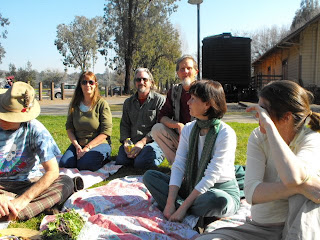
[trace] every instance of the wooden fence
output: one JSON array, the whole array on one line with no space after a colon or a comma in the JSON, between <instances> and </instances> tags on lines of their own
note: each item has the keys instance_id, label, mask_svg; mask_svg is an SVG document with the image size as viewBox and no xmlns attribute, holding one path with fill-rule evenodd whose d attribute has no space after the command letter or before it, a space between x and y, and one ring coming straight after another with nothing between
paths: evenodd
<instances>
[{"instance_id":1,"label":"wooden fence","mask_svg":"<svg viewBox=\"0 0 320 240\"><path fill-rule=\"evenodd\" d=\"M54 82L52 82L50 87L49 90L44 90L43 87L42 82L39 82L38 87L38 89L36 89L39 101L40 101L44 99L44 96L49 97L50 100L52 100L56 99L55 92ZM104 93L105 98L106 97L111 96L111 97L115 95L113 87L104 86L102 90L106 91ZM64 99L66 98L65 89L65 83L61 83L61 88L60 86L61 91L61 94L59 98ZM124 88L120 87L120 91L117 91L117 94L121 96Z\"/></svg>"}]
</instances>

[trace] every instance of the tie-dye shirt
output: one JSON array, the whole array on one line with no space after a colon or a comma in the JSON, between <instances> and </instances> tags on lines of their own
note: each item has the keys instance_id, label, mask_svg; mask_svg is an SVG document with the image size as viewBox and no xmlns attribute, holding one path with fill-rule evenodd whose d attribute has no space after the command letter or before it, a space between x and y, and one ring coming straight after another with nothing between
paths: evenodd
<instances>
[{"instance_id":1,"label":"tie-dye shirt","mask_svg":"<svg viewBox=\"0 0 320 240\"><path fill-rule=\"evenodd\" d=\"M21 123L21 125L16 131L6 131L0 128L0 180L10 180L21 181L36 177L41 177L42 175L39 169L39 164L45 162L54 158L60 154L60 150L48 130L37 120L35 119L28 122Z\"/></svg>"}]
</instances>

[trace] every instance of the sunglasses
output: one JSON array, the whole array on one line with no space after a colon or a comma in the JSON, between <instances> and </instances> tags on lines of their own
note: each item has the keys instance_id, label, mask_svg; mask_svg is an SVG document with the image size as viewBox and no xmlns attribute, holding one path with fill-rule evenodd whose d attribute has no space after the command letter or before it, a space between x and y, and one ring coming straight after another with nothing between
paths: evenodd
<instances>
[{"instance_id":1,"label":"sunglasses","mask_svg":"<svg viewBox=\"0 0 320 240\"><path fill-rule=\"evenodd\" d=\"M135 82L141 82L142 79L145 83L146 82L150 79L146 78L135 78Z\"/></svg>"},{"instance_id":2,"label":"sunglasses","mask_svg":"<svg viewBox=\"0 0 320 240\"><path fill-rule=\"evenodd\" d=\"M88 82L89 84L90 85L94 85L95 83L96 82L92 80L86 81L88 80L82 80L81 83L83 85L87 85Z\"/></svg>"}]
</instances>

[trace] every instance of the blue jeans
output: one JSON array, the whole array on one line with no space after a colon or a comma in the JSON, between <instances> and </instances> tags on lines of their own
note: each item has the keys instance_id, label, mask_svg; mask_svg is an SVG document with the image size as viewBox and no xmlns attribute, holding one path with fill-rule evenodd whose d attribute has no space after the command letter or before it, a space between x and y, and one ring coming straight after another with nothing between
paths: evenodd
<instances>
[{"instance_id":1,"label":"blue jeans","mask_svg":"<svg viewBox=\"0 0 320 240\"><path fill-rule=\"evenodd\" d=\"M144 147L137 156L136 158L132 159L133 158L128 158L123 145L120 146L117 158L116 159L116 164L119 165L133 165L135 169L136 168L146 169L160 165L164 158L162 150L160 148L156 142L152 142L145 145Z\"/></svg>"},{"instance_id":2,"label":"blue jeans","mask_svg":"<svg viewBox=\"0 0 320 240\"><path fill-rule=\"evenodd\" d=\"M59 165L59 167L70 168L76 168L80 170L86 170L95 171L101 168L103 165L104 160L110 157L111 153L111 147L108 143L103 143L91 149L90 151L86 153L78 160L77 159L76 149L73 144L71 144L64 154L60 160Z\"/></svg>"},{"instance_id":3,"label":"blue jeans","mask_svg":"<svg viewBox=\"0 0 320 240\"><path fill-rule=\"evenodd\" d=\"M196 216L205 217L223 217L233 215L238 210L240 205L239 188L236 180L232 180L221 184L227 185L223 190L215 188L211 188L206 192L198 196L193 203L189 209L188 213ZM169 191L170 176L161 172L153 170L148 170L143 177L143 181L145 185L148 189L155 200L158 204L158 208L163 211L166 205L167 200ZM181 197L181 191L179 191L175 204L177 209L180 207L187 196ZM214 185L222 185L217 183Z\"/></svg>"}]
</instances>

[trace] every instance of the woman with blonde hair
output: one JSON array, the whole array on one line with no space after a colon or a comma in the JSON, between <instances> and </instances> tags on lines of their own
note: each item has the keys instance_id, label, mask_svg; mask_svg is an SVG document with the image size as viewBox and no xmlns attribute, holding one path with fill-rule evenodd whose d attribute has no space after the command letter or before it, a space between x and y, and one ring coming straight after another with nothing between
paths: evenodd
<instances>
[{"instance_id":1,"label":"woman with blonde hair","mask_svg":"<svg viewBox=\"0 0 320 240\"><path fill-rule=\"evenodd\" d=\"M318 203L320 203L320 180L318 175L320 168L320 134L316 132L320 130L320 114L311 111L310 106L313 99L312 94L294 82L286 80L273 82L262 89L259 95L259 103L246 111L255 111L261 125L253 131L249 139L247 153L247 164L245 178L245 196L248 203L252 204L251 211L251 217L243 226L231 228L220 228L207 235L203 235L199 239L205 240L210 239L234 239L239 240L258 239L317 239L316 234L320 229L320 209Z\"/></svg>"},{"instance_id":2,"label":"woman with blonde hair","mask_svg":"<svg viewBox=\"0 0 320 240\"><path fill-rule=\"evenodd\" d=\"M112 131L112 117L109 105L100 95L98 85L97 79L94 73L88 71L81 74L76 87L75 92L71 101L66 125L67 134L72 144L69 147L61 159L59 165L60 167L71 168L77 168L80 170L88 170L95 171L102 167L104 162L111 155L111 145L110 138Z\"/></svg>"}]
</instances>

